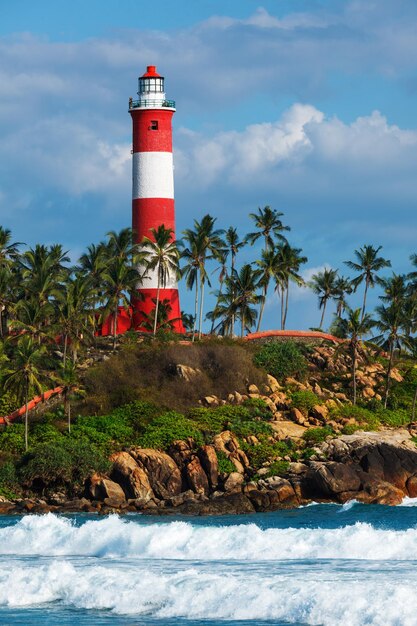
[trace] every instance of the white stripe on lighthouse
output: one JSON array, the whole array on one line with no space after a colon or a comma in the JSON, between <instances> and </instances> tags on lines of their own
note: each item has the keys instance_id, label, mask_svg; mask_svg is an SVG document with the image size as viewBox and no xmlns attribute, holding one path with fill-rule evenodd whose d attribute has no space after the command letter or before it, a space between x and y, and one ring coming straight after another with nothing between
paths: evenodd
<instances>
[{"instance_id":1,"label":"white stripe on lighthouse","mask_svg":"<svg viewBox=\"0 0 417 626\"><path fill-rule=\"evenodd\" d=\"M133 154L133 199L148 198L165 198L174 199L173 159L172 152L138 152Z\"/></svg>"},{"instance_id":2,"label":"white stripe on lighthouse","mask_svg":"<svg viewBox=\"0 0 417 626\"><path fill-rule=\"evenodd\" d=\"M158 277L157 270L155 269L153 270L148 270L143 277L143 279L139 286L139 290L144 289L157 289L158 285ZM177 278L175 273L169 273L166 280L165 284L160 283L160 289L177 289ZM138 267L139 272L143 273L143 268Z\"/></svg>"}]
</instances>

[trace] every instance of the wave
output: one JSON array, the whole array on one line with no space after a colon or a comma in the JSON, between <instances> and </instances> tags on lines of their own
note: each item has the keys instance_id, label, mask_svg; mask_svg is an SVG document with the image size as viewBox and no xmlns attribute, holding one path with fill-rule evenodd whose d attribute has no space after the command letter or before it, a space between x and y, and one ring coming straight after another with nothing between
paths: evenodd
<instances>
[{"instance_id":1,"label":"wave","mask_svg":"<svg viewBox=\"0 0 417 626\"><path fill-rule=\"evenodd\" d=\"M194 526L188 522L177 521L157 524L143 524L112 516L99 520L88 521L79 527L67 519L48 514L44 516L26 516L15 525L0 529L0 555L55 556L78 556L201 561L258 561L324 559L393 560L417 560L417 528L402 530L378 529L367 523L361 522L333 529L315 528L270 528L263 530L254 523L230 526Z\"/></svg>"},{"instance_id":2,"label":"wave","mask_svg":"<svg viewBox=\"0 0 417 626\"><path fill-rule=\"evenodd\" d=\"M342 577L336 572L327 572L319 577L314 573L300 571L299 575L286 576L281 573L248 571L242 566L231 571L202 571L195 567L187 567L181 571L161 572L121 564L119 568L87 565L79 568L68 562L56 562L52 564L29 567L11 566L6 579L14 584L0 584L0 607L39 607L53 602L65 607L106 610L119 614L140 616L161 620L174 618L224 620L280 620L290 623L331 626L335 624L385 626L414 626L417 622L415 608L417 601L417 585L397 578L397 585L391 571L382 578L375 573L360 581L352 577Z\"/></svg>"}]
</instances>

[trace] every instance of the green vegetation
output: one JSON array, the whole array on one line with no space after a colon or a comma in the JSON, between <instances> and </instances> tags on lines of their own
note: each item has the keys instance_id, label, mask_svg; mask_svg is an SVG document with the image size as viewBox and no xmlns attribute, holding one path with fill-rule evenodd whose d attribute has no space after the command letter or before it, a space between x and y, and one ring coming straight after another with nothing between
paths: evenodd
<instances>
[{"instance_id":1,"label":"green vegetation","mask_svg":"<svg viewBox=\"0 0 417 626\"><path fill-rule=\"evenodd\" d=\"M228 474L232 472L236 471L236 469L234 465L230 460L223 452L219 451L217 451L218 466L219 472L221 475L223 473Z\"/></svg>"},{"instance_id":2,"label":"green vegetation","mask_svg":"<svg viewBox=\"0 0 417 626\"><path fill-rule=\"evenodd\" d=\"M333 430L328 427L318 427L316 428L310 428L305 431L303 435L303 439L308 447L311 447L319 444L326 440L327 437L333 434Z\"/></svg>"},{"instance_id":3,"label":"green vegetation","mask_svg":"<svg viewBox=\"0 0 417 626\"><path fill-rule=\"evenodd\" d=\"M313 392L309 390L298 390L293 392L289 396L293 406L300 410L303 414L307 415L308 413L314 406L322 404L322 402L317 395Z\"/></svg>"},{"instance_id":4,"label":"green vegetation","mask_svg":"<svg viewBox=\"0 0 417 626\"><path fill-rule=\"evenodd\" d=\"M284 342L269 342L263 345L259 351L254 357L254 362L258 367L262 367L270 374L280 381L284 380L288 377L295 377L299 379L304 379L307 372L307 361L299 345L293 341L286 341Z\"/></svg>"}]
</instances>

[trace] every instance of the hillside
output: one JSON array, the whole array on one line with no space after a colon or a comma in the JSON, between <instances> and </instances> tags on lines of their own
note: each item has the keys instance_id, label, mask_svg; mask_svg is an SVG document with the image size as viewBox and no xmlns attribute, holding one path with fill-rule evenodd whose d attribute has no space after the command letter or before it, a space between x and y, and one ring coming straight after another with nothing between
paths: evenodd
<instances>
[{"instance_id":1,"label":"hillside","mask_svg":"<svg viewBox=\"0 0 417 626\"><path fill-rule=\"evenodd\" d=\"M175 511L208 513L265 510L282 506L295 506L313 497L341 501L353 497L368 501L396 503L405 495L413 495L417 478L412 411L417 378L413 360L399 358L387 379L387 360L371 347L360 347L356 369L357 403L352 405L352 362L347 345L313 341L236 342L228 340L209 340L193 343L138 341L128 337L114 354L103 345L91 350L79 368L84 392L73 401L73 418L70 434L61 407L31 417L30 450L24 454L23 424L13 424L0 432L0 487L4 500L2 511L88 510L106 512L112 510ZM387 408L383 403L389 379ZM375 431L374 439L361 431Z\"/></svg>"}]
</instances>

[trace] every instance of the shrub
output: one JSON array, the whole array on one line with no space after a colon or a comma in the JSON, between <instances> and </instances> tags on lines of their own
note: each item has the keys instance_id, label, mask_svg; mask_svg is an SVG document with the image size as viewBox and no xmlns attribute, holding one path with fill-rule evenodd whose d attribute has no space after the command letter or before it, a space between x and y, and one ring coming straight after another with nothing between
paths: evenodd
<instances>
[{"instance_id":1,"label":"shrub","mask_svg":"<svg viewBox=\"0 0 417 626\"><path fill-rule=\"evenodd\" d=\"M0 433L0 450L3 452L8 452L15 455L20 455L24 452L25 448L24 437L24 424L12 424Z\"/></svg>"},{"instance_id":2,"label":"shrub","mask_svg":"<svg viewBox=\"0 0 417 626\"><path fill-rule=\"evenodd\" d=\"M277 457L288 456L286 455L292 456L294 452L294 446L292 443L282 442L276 442L272 443L264 440L255 445L244 443L242 443L242 447L248 456L252 467L257 471L265 463L272 460L273 461Z\"/></svg>"},{"instance_id":3,"label":"shrub","mask_svg":"<svg viewBox=\"0 0 417 626\"><path fill-rule=\"evenodd\" d=\"M254 362L258 367L262 367L270 374L281 381L288 377L295 377L299 379L303 379L307 372L307 362L299 346L294 341L283 341L281 342L271 342L265 343L254 357Z\"/></svg>"},{"instance_id":4,"label":"shrub","mask_svg":"<svg viewBox=\"0 0 417 626\"><path fill-rule=\"evenodd\" d=\"M166 450L174 441L192 438L198 447L204 443L202 435L193 421L180 414L173 411L169 411L156 418L152 423L148 425L143 434L139 439L139 445L145 447Z\"/></svg>"},{"instance_id":5,"label":"shrub","mask_svg":"<svg viewBox=\"0 0 417 626\"><path fill-rule=\"evenodd\" d=\"M395 410L385 409L378 413L378 417L381 423L388 426L393 427L398 427L406 425L410 422L410 413L403 409L399 409Z\"/></svg>"},{"instance_id":6,"label":"shrub","mask_svg":"<svg viewBox=\"0 0 417 626\"><path fill-rule=\"evenodd\" d=\"M229 474L232 472L236 471L236 469L234 465L230 459L226 456L224 452L220 451L217 451L216 454L217 454L218 464L219 473L224 473Z\"/></svg>"},{"instance_id":7,"label":"shrub","mask_svg":"<svg viewBox=\"0 0 417 626\"><path fill-rule=\"evenodd\" d=\"M142 433L150 422L164 412L161 408L151 402L136 400L136 401L126 404L114 410L111 415L115 418L123 420L131 426L135 432Z\"/></svg>"},{"instance_id":8,"label":"shrub","mask_svg":"<svg viewBox=\"0 0 417 626\"><path fill-rule=\"evenodd\" d=\"M15 396L9 390L0 396L0 416L6 416L8 415L18 408L19 408L20 404Z\"/></svg>"},{"instance_id":9,"label":"shrub","mask_svg":"<svg viewBox=\"0 0 417 626\"><path fill-rule=\"evenodd\" d=\"M16 498L16 492L19 491L19 487L15 467L13 463L9 461L0 466L0 495L10 499Z\"/></svg>"},{"instance_id":10,"label":"shrub","mask_svg":"<svg viewBox=\"0 0 417 626\"><path fill-rule=\"evenodd\" d=\"M309 390L298 390L291 393L290 394L291 401L293 406L300 410L303 414L307 415L310 410L315 406L323 403L316 394Z\"/></svg>"},{"instance_id":11,"label":"shrub","mask_svg":"<svg viewBox=\"0 0 417 626\"><path fill-rule=\"evenodd\" d=\"M113 413L112 415L102 416L82 417L78 418L76 423L77 427L92 429L105 434L112 440L127 444L132 442L134 435L133 427L128 424L126 419L123 419Z\"/></svg>"},{"instance_id":12,"label":"shrub","mask_svg":"<svg viewBox=\"0 0 417 626\"><path fill-rule=\"evenodd\" d=\"M327 437L333 434L332 428L326 427L318 427L316 428L311 428L304 432L302 436L303 440L304 440L308 447L314 446L325 441Z\"/></svg>"},{"instance_id":13,"label":"shrub","mask_svg":"<svg viewBox=\"0 0 417 626\"><path fill-rule=\"evenodd\" d=\"M41 443L58 442L63 439L62 432L58 431L56 427L49 423L34 423L30 431L30 444Z\"/></svg>"},{"instance_id":14,"label":"shrub","mask_svg":"<svg viewBox=\"0 0 417 626\"><path fill-rule=\"evenodd\" d=\"M289 462L284 460L278 460L280 461L275 461L269 466L268 473L264 477L282 476L286 474L288 470L289 466Z\"/></svg>"},{"instance_id":15,"label":"shrub","mask_svg":"<svg viewBox=\"0 0 417 626\"><path fill-rule=\"evenodd\" d=\"M68 439L58 446L53 443L39 444L23 457L20 464L18 474L24 485L36 491L41 492L59 489L64 490L69 494L73 495L82 491L86 478L95 471L104 473L110 471L111 465L95 447L85 442Z\"/></svg>"},{"instance_id":16,"label":"shrub","mask_svg":"<svg viewBox=\"0 0 417 626\"><path fill-rule=\"evenodd\" d=\"M335 410L336 415L349 419L355 419L359 426L371 430L378 430L380 425L379 414L360 406L349 405L345 405ZM354 434L352 433L344 433L347 434Z\"/></svg>"}]
</instances>

